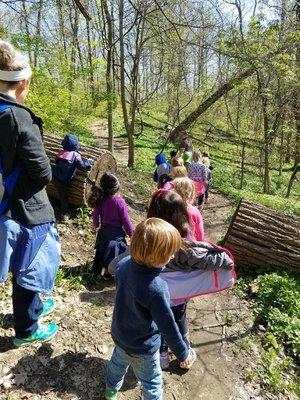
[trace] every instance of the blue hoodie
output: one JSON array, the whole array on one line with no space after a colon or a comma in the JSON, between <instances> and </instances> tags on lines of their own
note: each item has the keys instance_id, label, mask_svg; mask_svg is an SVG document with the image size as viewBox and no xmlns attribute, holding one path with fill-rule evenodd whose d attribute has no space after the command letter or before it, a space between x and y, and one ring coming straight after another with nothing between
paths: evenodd
<instances>
[{"instance_id":1,"label":"blue hoodie","mask_svg":"<svg viewBox=\"0 0 300 400\"><path fill-rule=\"evenodd\" d=\"M155 158L156 165L158 166L164 163L166 163L166 161L165 156L161 153L160 153L156 155Z\"/></svg>"},{"instance_id":2,"label":"blue hoodie","mask_svg":"<svg viewBox=\"0 0 300 400\"><path fill-rule=\"evenodd\" d=\"M62 146L65 151L78 151L80 147L80 144L78 139L76 135L72 134L66 134L64 138L61 143Z\"/></svg>"},{"instance_id":3,"label":"blue hoodie","mask_svg":"<svg viewBox=\"0 0 300 400\"><path fill-rule=\"evenodd\" d=\"M160 153L155 156L155 160L157 167L155 171L154 172L153 178L154 182L158 182L160 176L164 174L168 174L170 170L171 166L170 164L166 162L165 156L161 153Z\"/></svg>"}]
</instances>

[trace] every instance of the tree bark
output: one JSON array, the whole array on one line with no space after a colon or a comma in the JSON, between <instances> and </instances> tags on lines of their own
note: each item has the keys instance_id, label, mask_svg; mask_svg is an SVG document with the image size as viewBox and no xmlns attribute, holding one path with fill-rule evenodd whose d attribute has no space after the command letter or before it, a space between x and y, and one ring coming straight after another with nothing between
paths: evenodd
<instances>
[{"instance_id":1,"label":"tree bark","mask_svg":"<svg viewBox=\"0 0 300 400\"><path fill-rule=\"evenodd\" d=\"M264 266L272 266L281 268L291 268L300 271L300 218L281 212L251 201L241 200L224 240L224 246L233 252L237 265L249 268Z\"/></svg>"},{"instance_id":2,"label":"tree bark","mask_svg":"<svg viewBox=\"0 0 300 400\"><path fill-rule=\"evenodd\" d=\"M120 0L119 5L119 36L120 58L120 92L123 117L126 132L128 140L129 151L128 156L128 167L133 167L134 163L134 146L133 131L131 130L132 126L129 122L128 112L127 108L126 99L126 93L125 70L125 62L124 39L124 1Z\"/></svg>"},{"instance_id":3,"label":"tree bark","mask_svg":"<svg viewBox=\"0 0 300 400\"><path fill-rule=\"evenodd\" d=\"M106 34L107 50L106 79L107 101L107 108L108 130L108 148L113 154L114 150L113 124L113 107L114 101L113 78L113 29L112 16L109 11L108 7L107 0L103 0L103 8L107 26Z\"/></svg>"},{"instance_id":4,"label":"tree bark","mask_svg":"<svg viewBox=\"0 0 300 400\"><path fill-rule=\"evenodd\" d=\"M296 125L296 135L295 142L296 154L294 162L293 171L288 185L286 197L289 197L291 192L292 186L297 174L300 170L300 90L298 89L295 94L293 104L294 114ZM295 5L296 14L297 30L299 33L300 29L300 0L296 0ZM297 70L298 77L300 77L300 69L299 65L300 61L300 46L298 40L296 52Z\"/></svg>"}]
</instances>

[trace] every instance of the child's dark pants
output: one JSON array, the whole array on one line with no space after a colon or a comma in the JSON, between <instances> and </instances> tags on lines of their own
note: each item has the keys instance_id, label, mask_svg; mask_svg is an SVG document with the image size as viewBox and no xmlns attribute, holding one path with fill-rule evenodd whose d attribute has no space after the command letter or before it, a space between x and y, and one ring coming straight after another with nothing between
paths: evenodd
<instances>
[{"instance_id":1,"label":"child's dark pants","mask_svg":"<svg viewBox=\"0 0 300 400\"><path fill-rule=\"evenodd\" d=\"M69 183L62 183L56 180L55 183L59 195L60 203L60 217L64 217L67 216L69 207L68 195L69 193Z\"/></svg>"},{"instance_id":2,"label":"child's dark pants","mask_svg":"<svg viewBox=\"0 0 300 400\"><path fill-rule=\"evenodd\" d=\"M171 307L175 320L183 339L186 343L189 348L189 330L187 317L186 313L187 309L187 304L185 301L185 303L175 306ZM161 344L160 353L168 350L168 346L163 337L161 337Z\"/></svg>"},{"instance_id":3,"label":"child's dark pants","mask_svg":"<svg viewBox=\"0 0 300 400\"><path fill-rule=\"evenodd\" d=\"M16 337L21 339L29 336L33 334L38 328L38 323L37 325L38 318L41 313L43 309L43 304L40 298L38 293L29 290L22 287L17 284L15 275L13 275L13 290L12 295L13 303L14 323L15 333Z\"/></svg>"}]
</instances>

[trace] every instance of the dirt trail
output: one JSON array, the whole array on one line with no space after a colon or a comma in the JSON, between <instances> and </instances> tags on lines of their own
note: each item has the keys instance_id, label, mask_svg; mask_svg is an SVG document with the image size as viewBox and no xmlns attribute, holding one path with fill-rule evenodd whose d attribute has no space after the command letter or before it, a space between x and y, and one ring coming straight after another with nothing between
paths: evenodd
<instances>
[{"instance_id":1,"label":"dirt trail","mask_svg":"<svg viewBox=\"0 0 300 400\"><path fill-rule=\"evenodd\" d=\"M114 285L106 286L101 282L87 285L80 290L69 290L64 286L57 286L54 292L57 308L51 317L60 327L59 333L50 343L17 350L12 347L11 286L8 282L0 291L0 399L7 400L76 400L100 400L104 388L105 364L109 360L113 345L110 334L110 326L114 300ZM180 371L175 360L171 363L170 370L163 372L165 400L192 400L196 399L209 400L261 400L271 398L261 394L260 388L246 383L242 379L242 370L252 362L242 356L234 341L247 335L252 324L248 309L250 304L238 298L231 292L224 292L216 295L206 296L190 302L188 312L192 347L196 349L198 358L193 368L187 374ZM78 267L91 260L93 256L92 248L94 238L87 228L78 227L76 220L67 225L59 224L58 226L62 240L63 256L63 265L69 267ZM204 212L205 227L208 240L216 240L224 234L227 228L232 210L230 201L214 191ZM120 396L121 400L134 400L141 399L140 387L129 372ZM139 203L128 204L135 224L145 217L144 206ZM124 164L127 156L126 146L121 140L116 142L115 153L118 162ZM100 121L94 128L102 148L107 137L105 125ZM223 324L228 313L236 316L237 321L231 326ZM133 193L133 182L126 182L125 193Z\"/></svg>"}]
</instances>

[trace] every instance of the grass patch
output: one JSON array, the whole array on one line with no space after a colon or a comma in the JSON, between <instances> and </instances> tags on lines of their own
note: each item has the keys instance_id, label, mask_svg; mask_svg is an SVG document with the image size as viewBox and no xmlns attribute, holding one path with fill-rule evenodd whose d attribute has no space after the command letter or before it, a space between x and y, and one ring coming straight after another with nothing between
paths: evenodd
<instances>
[{"instance_id":1,"label":"grass patch","mask_svg":"<svg viewBox=\"0 0 300 400\"><path fill-rule=\"evenodd\" d=\"M63 288L67 290L74 290L78 291L82 290L83 286L96 284L99 280L99 275L92 272L90 263L87 262L77 267L66 268L64 267L59 269L56 276L55 282L55 286Z\"/></svg>"}]
</instances>

